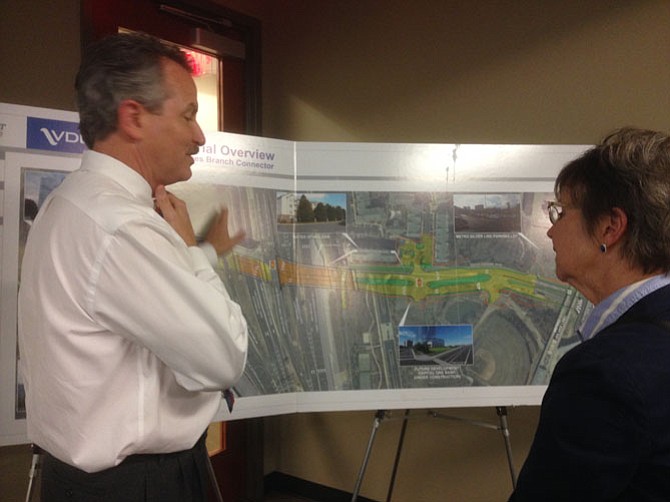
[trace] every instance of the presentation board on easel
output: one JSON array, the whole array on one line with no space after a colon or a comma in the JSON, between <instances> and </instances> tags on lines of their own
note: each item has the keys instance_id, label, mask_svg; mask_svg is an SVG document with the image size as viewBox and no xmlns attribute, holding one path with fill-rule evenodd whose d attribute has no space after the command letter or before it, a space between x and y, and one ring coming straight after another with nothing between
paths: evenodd
<instances>
[{"instance_id":1,"label":"presentation board on easel","mask_svg":"<svg viewBox=\"0 0 670 502\"><path fill-rule=\"evenodd\" d=\"M223 420L294 412L525 405L539 404L557 359L578 341L573 333L591 306L577 293L556 279L545 204L553 198L553 181L560 168L587 148L583 145L485 145L298 142L212 132L197 156L192 179L170 189L187 202L196 231L201 237L211 218L222 205L228 207L231 230L245 229L247 238L216 267L233 298L240 303L249 323L250 339L247 370L235 389L239 397L232 415L222 409L219 418ZM21 248L35 208L67 172L76 168L83 146L77 132L77 114L0 104L0 146L4 167L2 250L2 330L0 337L2 437L12 441L22 433L22 386L16 370L16 299Z\"/></svg>"}]
</instances>

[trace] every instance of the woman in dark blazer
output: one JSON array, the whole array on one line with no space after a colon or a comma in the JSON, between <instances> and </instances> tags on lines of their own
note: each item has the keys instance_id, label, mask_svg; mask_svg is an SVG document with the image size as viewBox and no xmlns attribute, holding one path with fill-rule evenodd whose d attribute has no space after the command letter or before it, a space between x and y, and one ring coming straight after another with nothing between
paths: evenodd
<instances>
[{"instance_id":1,"label":"woman in dark blazer","mask_svg":"<svg viewBox=\"0 0 670 502\"><path fill-rule=\"evenodd\" d=\"M616 131L562 169L555 183L556 202L549 203L548 210L552 225L548 232L556 255L556 274L559 279L572 285L595 306L580 331L583 342L565 355L557 365L543 400L539 424L534 441L510 501L590 501L670 501L670 278L667 274L670 270L670 139L665 133L627 128Z\"/></svg>"}]
</instances>

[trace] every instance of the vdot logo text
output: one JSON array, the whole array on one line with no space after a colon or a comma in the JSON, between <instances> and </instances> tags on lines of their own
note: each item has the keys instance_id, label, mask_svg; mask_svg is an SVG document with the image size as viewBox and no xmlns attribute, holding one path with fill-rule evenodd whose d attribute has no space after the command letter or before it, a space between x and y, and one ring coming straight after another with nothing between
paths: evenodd
<instances>
[{"instance_id":1,"label":"vdot logo text","mask_svg":"<svg viewBox=\"0 0 670 502\"><path fill-rule=\"evenodd\" d=\"M35 117L27 117L27 148L55 151L74 153L81 153L86 149L79 130L79 124L75 122Z\"/></svg>"},{"instance_id":2,"label":"vdot logo text","mask_svg":"<svg viewBox=\"0 0 670 502\"><path fill-rule=\"evenodd\" d=\"M62 142L67 143L79 143L84 144L80 134L76 132L61 130L62 131L57 131L53 129L48 129L44 127L40 129L40 130L50 145L55 146Z\"/></svg>"}]
</instances>

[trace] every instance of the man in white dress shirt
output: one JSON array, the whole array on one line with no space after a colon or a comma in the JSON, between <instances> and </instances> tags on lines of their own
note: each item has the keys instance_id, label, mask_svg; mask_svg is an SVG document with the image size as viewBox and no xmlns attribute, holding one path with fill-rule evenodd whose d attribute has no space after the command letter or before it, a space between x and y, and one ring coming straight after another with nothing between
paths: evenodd
<instances>
[{"instance_id":1,"label":"man in white dress shirt","mask_svg":"<svg viewBox=\"0 0 670 502\"><path fill-rule=\"evenodd\" d=\"M243 234L229 235L225 209L210 227L205 242L198 246L185 204L164 187L191 177L192 157L206 140L196 120L197 94L184 53L147 35L118 34L94 44L84 57L76 81L81 133L90 150L84 153L80 169L67 177L42 205L30 232L23 262L19 299L19 341L25 389L29 438L46 452L42 478L42 501L79 500L131 501L140 500L173 501L203 500L207 489L204 433L221 405L221 391L232 386L241 376L247 359L247 324L238 304L232 301L213 267L218 257L242 241Z\"/></svg>"}]
</instances>

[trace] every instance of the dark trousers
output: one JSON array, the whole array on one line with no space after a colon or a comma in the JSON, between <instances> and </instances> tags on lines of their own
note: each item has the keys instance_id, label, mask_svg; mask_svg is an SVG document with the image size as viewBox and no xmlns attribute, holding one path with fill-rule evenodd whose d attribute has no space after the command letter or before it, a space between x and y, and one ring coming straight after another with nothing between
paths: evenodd
<instances>
[{"instance_id":1,"label":"dark trousers","mask_svg":"<svg viewBox=\"0 0 670 502\"><path fill-rule=\"evenodd\" d=\"M62 462L45 452L43 456L41 488L41 502L141 502L204 502L209 489L208 460L204 435L192 449L168 454L146 454L129 456L118 466L95 473L87 473Z\"/></svg>"}]
</instances>

